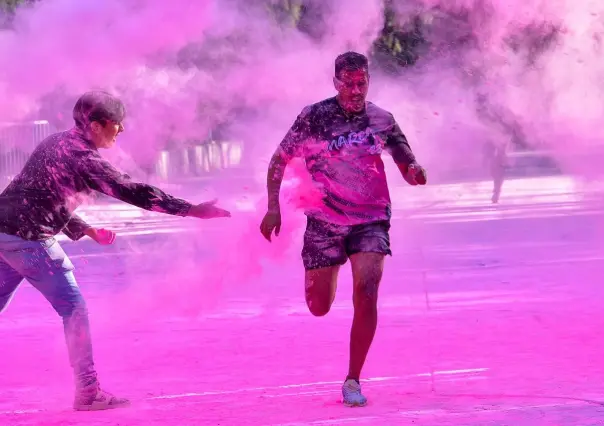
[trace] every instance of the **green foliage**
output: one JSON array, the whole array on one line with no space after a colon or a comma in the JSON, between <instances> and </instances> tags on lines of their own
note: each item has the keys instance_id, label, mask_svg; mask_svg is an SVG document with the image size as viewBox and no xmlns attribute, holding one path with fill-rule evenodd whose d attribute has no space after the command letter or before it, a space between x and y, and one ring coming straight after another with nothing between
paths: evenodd
<instances>
[{"instance_id":1,"label":"green foliage","mask_svg":"<svg viewBox=\"0 0 604 426\"><path fill-rule=\"evenodd\" d=\"M389 72L396 73L402 68L414 65L419 57L421 49L425 43L420 20L415 18L404 30L397 24L397 18L391 6L391 1L385 0L384 5L384 27L372 47L371 56L378 66ZM324 18L325 10L322 6L320 1L314 0L266 0L265 4L271 17L282 27L294 27L311 37L318 40L326 33L328 24Z\"/></svg>"},{"instance_id":2,"label":"green foliage","mask_svg":"<svg viewBox=\"0 0 604 426\"><path fill-rule=\"evenodd\" d=\"M266 4L266 7L270 16L280 25L297 27L300 21L303 11L303 0L283 0L273 1L269 0Z\"/></svg>"}]
</instances>

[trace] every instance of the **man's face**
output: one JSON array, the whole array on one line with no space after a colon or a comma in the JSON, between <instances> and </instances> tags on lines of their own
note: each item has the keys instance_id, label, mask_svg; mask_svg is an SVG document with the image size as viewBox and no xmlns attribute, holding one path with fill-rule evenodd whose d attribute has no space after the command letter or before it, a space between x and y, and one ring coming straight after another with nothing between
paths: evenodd
<instances>
[{"instance_id":1,"label":"man's face","mask_svg":"<svg viewBox=\"0 0 604 426\"><path fill-rule=\"evenodd\" d=\"M347 70L343 70L334 79L334 85L338 93L338 98L343 108L348 112L360 112L364 109L366 97L368 92L369 78L367 70L357 70L353 71Z\"/></svg>"},{"instance_id":2,"label":"man's face","mask_svg":"<svg viewBox=\"0 0 604 426\"><path fill-rule=\"evenodd\" d=\"M118 123L110 121L107 121L104 126L98 122L94 122L90 125L92 140L97 148L110 148L115 145L117 136L124 130L122 123Z\"/></svg>"}]
</instances>

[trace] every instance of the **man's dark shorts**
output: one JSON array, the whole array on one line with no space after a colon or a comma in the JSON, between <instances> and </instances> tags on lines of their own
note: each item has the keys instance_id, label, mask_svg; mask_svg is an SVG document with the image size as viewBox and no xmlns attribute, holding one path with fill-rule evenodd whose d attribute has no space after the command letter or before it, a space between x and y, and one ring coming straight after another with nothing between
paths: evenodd
<instances>
[{"instance_id":1,"label":"man's dark shorts","mask_svg":"<svg viewBox=\"0 0 604 426\"><path fill-rule=\"evenodd\" d=\"M302 256L305 269L309 270L345 264L349 256L361 252L370 252L391 255L389 231L390 227L389 221L380 221L363 224L346 226L332 224L308 217L306 230L304 236L304 242Z\"/></svg>"}]
</instances>

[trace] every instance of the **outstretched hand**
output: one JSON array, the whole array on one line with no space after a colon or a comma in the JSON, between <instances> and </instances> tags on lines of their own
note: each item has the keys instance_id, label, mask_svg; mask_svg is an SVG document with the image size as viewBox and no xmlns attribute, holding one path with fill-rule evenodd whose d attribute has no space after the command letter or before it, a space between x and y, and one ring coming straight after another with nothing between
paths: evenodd
<instances>
[{"instance_id":1,"label":"outstretched hand","mask_svg":"<svg viewBox=\"0 0 604 426\"><path fill-rule=\"evenodd\" d=\"M425 169L416 163L412 163L407 167L407 171L404 175L405 180L411 185L415 186L416 185L426 185L427 181L427 175Z\"/></svg>"},{"instance_id":2,"label":"outstretched hand","mask_svg":"<svg viewBox=\"0 0 604 426\"><path fill-rule=\"evenodd\" d=\"M101 245L112 245L116 238L115 232L105 229L90 228L84 232L88 236L96 242Z\"/></svg>"},{"instance_id":3,"label":"outstretched hand","mask_svg":"<svg viewBox=\"0 0 604 426\"><path fill-rule=\"evenodd\" d=\"M275 236L279 235L281 227L281 216L280 211L268 211L264 217L261 223L260 227L260 231L266 240L271 241L272 233L275 232Z\"/></svg>"},{"instance_id":4,"label":"outstretched hand","mask_svg":"<svg viewBox=\"0 0 604 426\"><path fill-rule=\"evenodd\" d=\"M231 217L231 213L226 210L216 206L218 200L215 199L208 202L201 203L197 205L192 206L187 215L187 216L194 217L202 219L207 219L218 218Z\"/></svg>"}]
</instances>

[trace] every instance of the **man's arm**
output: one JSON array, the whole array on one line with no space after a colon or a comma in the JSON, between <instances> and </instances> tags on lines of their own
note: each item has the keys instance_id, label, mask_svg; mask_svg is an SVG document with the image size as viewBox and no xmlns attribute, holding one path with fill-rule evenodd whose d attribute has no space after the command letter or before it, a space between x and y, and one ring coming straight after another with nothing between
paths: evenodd
<instances>
[{"instance_id":1,"label":"man's arm","mask_svg":"<svg viewBox=\"0 0 604 426\"><path fill-rule=\"evenodd\" d=\"M270 161L267 174L268 210L261 223L260 230L263 236L270 242L274 230L276 236L279 235L281 225L280 202L280 190L286 167L289 161L293 158L302 154L302 147L304 142L308 137L310 107L306 107L298 117L280 144Z\"/></svg>"},{"instance_id":2,"label":"man's arm","mask_svg":"<svg viewBox=\"0 0 604 426\"><path fill-rule=\"evenodd\" d=\"M391 126L385 143L387 151L389 152L403 177L410 185L425 184L425 171L418 164L406 137L393 117L391 115ZM414 173L410 173L410 169L413 169Z\"/></svg>"},{"instance_id":3,"label":"man's arm","mask_svg":"<svg viewBox=\"0 0 604 426\"><path fill-rule=\"evenodd\" d=\"M409 143L407 139L392 116L392 123L385 142L386 148L393 158L398 167L403 166L407 167L411 164L416 162L416 160Z\"/></svg>"},{"instance_id":4,"label":"man's arm","mask_svg":"<svg viewBox=\"0 0 604 426\"><path fill-rule=\"evenodd\" d=\"M186 217L192 206L189 202L172 196L151 185L132 181L129 176L120 172L96 152L92 152L81 160L78 164L80 174L91 189L145 210Z\"/></svg>"},{"instance_id":5,"label":"man's arm","mask_svg":"<svg viewBox=\"0 0 604 426\"><path fill-rule=\"evenodd\" d=\"M282 150L280 146L270 160L267 176L268 207L269 212L276 212L280 211L280 190L286 167L289 161L285 153Z\"/></svg>"},{"instance_id":6,"label":"man's arm","mask_svg":"<svg viewBox=\"0 0 604 426\"><path fill-rule=\"evenodd\" d=\"M63 233L69 238L74 241L80 240L83 236L87 235L87 233L92 227L83 220L82 218L75 214L73 214L71 218L68 222L66 226L63 230Z\"/></svg>"},{"instance_id":7,"label":"man's arm","mask_svg":"<svg viewBox=\"0 0 604 426\"><path fill-rule=\"evenodd\" d=\"M306 107L298 116L270 160L267 176L268 208L269 212L276 212L280 211L280 202L279 200L280 190L286 167L291 159L301 155L302 145L308 135L311 107Z\"/></svg>"}]
</instances>

